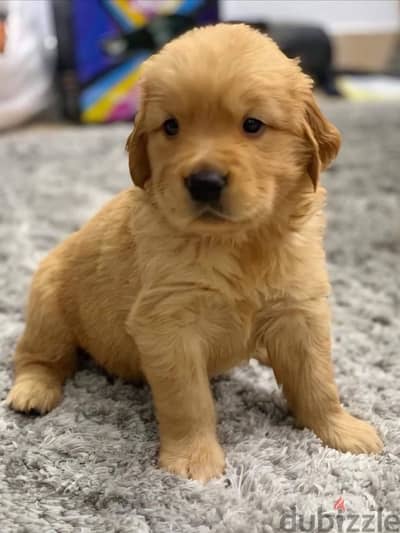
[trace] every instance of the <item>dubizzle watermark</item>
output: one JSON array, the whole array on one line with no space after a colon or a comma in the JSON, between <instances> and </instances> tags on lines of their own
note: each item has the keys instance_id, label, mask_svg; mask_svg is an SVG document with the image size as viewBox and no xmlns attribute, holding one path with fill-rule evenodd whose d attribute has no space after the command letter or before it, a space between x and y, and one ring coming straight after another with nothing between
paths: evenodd
<instances>
[{"instance_id":1,"label":"dubizzle watermark","mask_svg":"<svg viewBox=\"0 0 400 533\"><path fill-rule=\"evenodd\" d=\"M318 507L317 513L306 514L298 513L296 505L290 512L283 514L280 520L280 529L288 533L303 532L309 532L328 533L333 531L341 533L393 533L400 532L400 514L389 513L381 509L360 514L346 511L346 506L342 496L335 501L332 512L323 511L322 507Z\"/></svg>"}]
</instances>

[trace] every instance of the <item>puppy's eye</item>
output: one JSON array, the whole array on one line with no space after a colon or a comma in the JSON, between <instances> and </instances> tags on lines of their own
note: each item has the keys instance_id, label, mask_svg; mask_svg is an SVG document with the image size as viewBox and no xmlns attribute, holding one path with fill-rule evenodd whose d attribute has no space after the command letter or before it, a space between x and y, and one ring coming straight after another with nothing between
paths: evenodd
<instances>
[{"instance_id":1,"label":"puppy's eye","mask_svg":"<svg viewBox=\"0 0 400 533\"><path fill-rule=\"evenodd\" d=\"M242 126L245 133L252 135L259 133L260 133L265 126L265 124L257 118L250 117L245 119Z\"/></svg>"},{"instance_id":2,"label":"puppy's eye","mask_svg":"<svg viewBox=\"0 0 400 533\"><path fill-rule=\"evenodd\" d=\"M177 120L173 118L171 118L166 120L163 124L163 129L167 136L174 136L178 134L179 130L179 125Z\"/></svg>"}]
</instances>

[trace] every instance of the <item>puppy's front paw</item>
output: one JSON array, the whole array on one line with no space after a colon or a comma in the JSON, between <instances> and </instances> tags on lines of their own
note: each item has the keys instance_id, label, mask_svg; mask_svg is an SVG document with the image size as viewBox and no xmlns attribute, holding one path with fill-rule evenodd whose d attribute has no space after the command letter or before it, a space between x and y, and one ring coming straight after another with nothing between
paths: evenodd
<instances>
[{"instance_id":1,"label":"puppy's front paw","mask_svg":"<svg viewBox=\"0 0 400 533\"><path fill-rule=\"evenodd\" d=\"M383 444L377 432L370 424L351 415L343 410L336 415L329 417L323 427L316 430L318 435L325 444L342 452L350 452L356 454L365 453L369 454L382 452L383 448Z\"/></svg>"},{"instance_id":2,"label":"puppy's front paw","mask_svg":"<svg viewBox=\"0 0 400 533\"><path fill-rule=\"evenodd\" d=\"M60 403L62 396L62 391L61 387L57 382L47 381L43 381L33 377L26 376L18 379L7 396L6 403L14 410L22 412L29 412L34 411L43 414L47 413Z\"/></svg>"},{"instance_id":3,"label":"puppy's front paw","mask_svg":"<svg viewBox=\"0 0 400 533\"><path fill-rule=\"evenodd\" d=\"M160 466L171 473L187 478L204 482L223 474L225 464L223 451L221 447L214 436L210 437L199 436L192 438L183 445L180 443L169 443L161 448L159 462Z\"/></svg>"}]
</instances>

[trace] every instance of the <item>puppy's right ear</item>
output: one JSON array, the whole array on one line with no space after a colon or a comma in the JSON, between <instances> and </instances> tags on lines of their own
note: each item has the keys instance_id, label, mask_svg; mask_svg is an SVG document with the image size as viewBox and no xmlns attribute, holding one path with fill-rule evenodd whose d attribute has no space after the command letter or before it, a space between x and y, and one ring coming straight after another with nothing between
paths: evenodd
<instances>
[{"instance_id":1,"label":"puppy's right ear","mask_svg":"<svg viewBox=\"0 0 400 533\"><path fill-rule=\"evenodd\" d=\"M140 109L135 118L133 131L128 137L126 145L126 149L129 155L129 168L132 180L136 186L143 188L146 180L150 178L151 172L147 151L147 137L143 127L143 117L144 111Z\"/></svg>"}]
</instances>

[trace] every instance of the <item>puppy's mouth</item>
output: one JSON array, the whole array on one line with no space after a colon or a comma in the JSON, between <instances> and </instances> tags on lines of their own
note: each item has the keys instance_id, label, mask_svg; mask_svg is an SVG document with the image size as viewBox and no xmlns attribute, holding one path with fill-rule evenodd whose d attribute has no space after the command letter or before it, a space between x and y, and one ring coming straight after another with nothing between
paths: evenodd
<instances>
[{"instance_id":1,"label":"puppy's mouth","mask_svg":"<svg viewBox=\"0 0 400 533\"><path fill-rule=\"evenodd\" d=\"M202 222L211 223L236 222L233 218L223 211L223 209L219 206L207 205L198 211L198 213L195 219Z\"/></svg>"}]
</instances>

